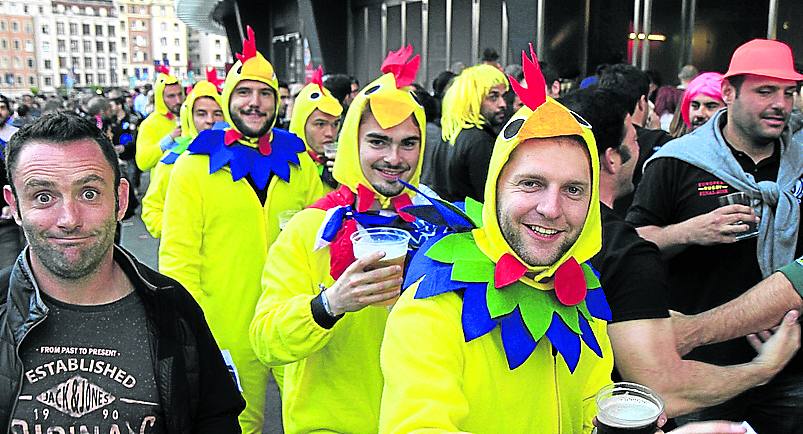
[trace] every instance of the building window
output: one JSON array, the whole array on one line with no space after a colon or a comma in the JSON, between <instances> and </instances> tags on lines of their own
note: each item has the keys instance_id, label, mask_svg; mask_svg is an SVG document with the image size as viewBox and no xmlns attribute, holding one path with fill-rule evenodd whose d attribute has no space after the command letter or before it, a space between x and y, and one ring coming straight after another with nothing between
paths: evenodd
<instances>
[{"instance_id":1,"label":"building window","mask_svg":"<svg viewBox=\"0 0 803 434\"><path fill-rule=\"evenodd\" d=\"M16 68L21 68L22 65L21 60L20 58L15 56L13 59L13 66Z\"/></svg>"},{"instance_id":2,"label":"building window","mask_svg":"<svg viewBox=\"0 0 803 434\"><path fill-rule=\"evenodd\" d=\"M79 85L77 84L81 84L81 78L80 74L74 74L74 84Z\"/></svg>"},{"instance_id":3,"label":"building window","mask_svg":"<svg viewBox=\"0 0 803 434\"><path fill-rule=\"evenodd\" d=\"M86 36L89 35L90 35L90 25L88 24L82 24L82 34ZM71 25L72 27L72 24Z\"/></svg>"},{"instance_id":4,"label":"building window","mask_svg":"<svg viewBox=\"0 0 803 434\"><path fill-rule=\"evenodd\" d=\"M43 24L45 25L42 25L41 30L42 34L46 34L45 35L49 34L49 26L47 24Z\"/></svg>"},{"instance_id":5,"label":"building window","mask_svg":"<svg viewBox=\"0 0 803 434\"><path fill-rule=\"evenodd\" d=\"M23 80L21 75L17 75L16 77L18 86L23 84Z\"/></svg>"},{"instance_id":6,"label":"building window","mask_svg":"<svg viewBox=\"0 0 803 434\"><path fill-rule=\"evenodd\" d=\"M1 20L3 21L0 21L0 31L6 31L7 29L7 25L5 20Z\"/></svg>"},{"instance_id":7,"label":"building window","mask_svg":"<svg viewBox=\"0 0 803 434\"><path fill-rule=\"evenodd\" d=\"M120 13L124 13L125 11L125 6L121 5L120 4L119 9Z\"/></svg>"},{"instance_id":8,"label":"building window","mask_svg":"<svg viewBox=\"0 0 803 434\"><path fill-rule=\"evenodd\" d=\"M85 14L90 16L94 16L95 15L95 11L94 9L90 7L86 7L85 10Z\"/></svg>"},{"instance_id":9,"label":"building window","mask_svg":"<svg viewBox=\"0 0 803 434\"><path fill-rule=\"evenodd\" d=\"M2 38L4 39L0 40L0 47L2 47L2 49L6 49L8 48L8 44L6 39Z\"/></svg>"},{"instance_id":10,"label":"building window","mask_svg":"<svg viewBox=\"0 0 803 434\"><path fill-rule=\"evenodd\" d=\"M19 30L19 23L16 21L11 21L12 25L12 32L18 32Z\"/></svg>"},{"instance_id":11,"label":"building window","mask_svg":"<svg viewBox=\"0 0 803 434\"><path fill-rule=\"evenodd\" d=\"M45 77L44 80L45 86L52 86L52 78L50 77Z\"/></svg>"},{"instance_id":12,"label":"building window","mask_svg":"<svg viewBox=\"0 0 803 434\"><path fill-rule=\"evenodd\" d=\"M31 40L26 40L25 43L25 50L29 52L33 52L34 50L33 41Z\"/></svg>"},{"instance_id":13,"label":"building window","mask_svg":"<svg viewBox=\"0 0 803 434\"><path fill-rule=\"evenodd\" d=\"M148 60L149 62L149 57L147 52L143 52L142 55L143 53L143 60L147 62Z\"/></svg>"},{"instance_id":14,"label":"building window","mask_svg":"<svg viewBox=\"0 0 803 434\"><path fill-rule=\"evenodd\" d=\"M44 63L44 68L47 69L51 69L52 67L52 61L50 60L45 60Z\"/></svg>"},{"instance_id":15,"label":"building window","mask_svg":"<svg viewBox=\"0 0 803 434\"><path fill-rule=\"evenodd\" d=\"M96 51L99 52L104 52L104 45L103 41L96 41Z\"/></svg>"},{"instance_id":16,"label":"building window","mask_svg":"<svg viewBox=\"0 0 803 434\"><path fill-rule=\"evenodd\" d=\"M165 6L161 6L160 9L160 14L163 16L167 15L166 14Z\"/></svg>"},{"instance_id":17,"label":"building window","mask_svg":"<svg viewBox=\"0 0 803 434\"><path fill-rule=\"evenodd\" d=\"M80 67L80 61L78 57L72 57L71 60L72 68L76 68Z\"/></svg>"},{"instance_id":18,"label":"building window","mask_svg":"<svg viewBox=\"0 0 803 434\"><path fill-rule=\"evenodd\" d=\"M0 66L2 66L4 68L8 68L9 62L8 58L6 56L2 56L4 57L0 58Z\"/></svg>"},{"instance_id":19,"label":"building window","mask_svg":"<svg viewBox=\"0 0 803 434\"><path fill-rule=\"evenodd\" d=\"M85 69L89 69L92 68L92 59L87 57L85 57L84 60L84 67Z\"/></svg>"},{"instance_id":20,"label":"building window","mask_svg":"<svg viewBox=\"0 0 803 434\"><path fill-rule=\"evenodd\" d=\"M64 23L62 22L57 22L57 35L64 35ZM0 22L0 30L5 30L3 25L1 25L5 22Z\"/></svg>"},{"instance_id":21,"label":"building window","mask_svg":"<svg viewBox=\"0 0 803 434\"><path fill-rule=\"evenodd\" d=\"M103 36L103 26L101 25L95 25L95 35L98 36Z\"/></svg>"},{"instance_id":22,"label":"building window","mask_svg":"<svg viewBox=\"0 0 803 434\"><path fill-rule=\"evenodd\" d=\"M74 36L78 34L78 28L77 23L69 23L69 31L71 36Z\"/></svg>"},{"instance_id":23,"label":"building window","mask_svg":"<svg viewBox=\"0 0 803 434\"><path fill-rule=\"evenodd\" d=\"M173 25L174 29L175 32L179 31L179 25L178 23L174 23Z\"/></svg>"},{"instance_id":24,"label":"building window","mask_svg":"<svg viewBox=\"0 0 803 434\"><path fill-rule=\"evenodd\" d=\"M34 76L29 76L29 85L31 86L35 85L35 80Z\"/></svg>"},{"instance_id":25,"label":"building window","mask_svg":"<svg viewBox=\"0 0 803 434\"><path fill-rule=\"evenodd\" d=\"M109 37L114 37L116 32L114 26L110 25L108 26L107 27L107 33Z\"/></svg>"},{"instance_id":26,"label":"building window","mask_svg":"<svg viewBox=\"0 0 803 434\"><path fill-rule=\"evenodd\" d=\"M104 58L99 57L95 60L97 61L96 64L98 69L102 69L105 68L105 63Z\"/></svg>"},{"instance_id":27,"label":"building window","mask_svg":"<svg viewBox=\"0 0 803 434\"><path fill-rule=\"evenodd\" d=\"M31 58L27 58L27 64L28 68L33 69L34 67L34 60Z\"/></svg>"},{"instance_id":28,"label":"building window","mask_svg":"<svg viewBox=\"0 0 803 434\"><path fill-rule=\"evenodd\" d=\"M167 24L164 22L163 21L160 25L160 28L162 32L166 32L167 30Z\"/></svg>"},{"instance_id":29,"label":"building window","mask_svg":"<svg viewBox=\"0 0 803 434\"><path fill-rule=\"evenodd\" d=\"M67 67L66 58L67 57L59 57L58 60L59 68L65 68Z\"/></svg>"},{"instance_id":30,"label":"building window","mask_svg":"<svg viewBox=\"0 0 803 434\"><path fill-rule=\"evenodd\" d=\"M222 58L220 54L216 54L215 56L215 60L219 62L222 61Z\"/></svg>"},{"instance_id":31,"label":"building window","mask_svg":"<svg viewBox=\"0 0 803 434\"><path fill-rule=\"evenodd\" d=\"M42 51L45 53L49 53L50 47L50 45L48 41L43 41L42 44Z\"/></svg>"},{"instance_id":32,"label":"building window","mask_svg":"<svg viewBox=\"0 0 803 434\"><path fill-rule=\"evenodd\" d=\"M86 78L86 84L93 84L94 82L94 75L92 74L85 74Z\"/></svg>"},{"instance_id":33,"label":"building window","mask_svg":"<svg viewBox=\"0 0 803 434\"><path fill-rule=\"evenodd\" d=\"M128 57L127 53L123 52L121 56L123 62L127 62L128 61Z\"/></svg>"},{"instance_id":34,"label":"building window","mask_svg":"<svg viewBox=\"0 0 803 434\"><path fill-rule=\"evenodd\" d=\"M25 33L29 34L33 33L32 26L30 23L26 23L25 26Z\"/></svg>"},{"instance_id":35,"label":"building window","mask_svg":"<svg viewBox=\"0 0 803 434\"><path fill-rule=\"evenodd\" d=\"M64 40L60 39L57 42L57 47L59 52L63 52L66 51L66 44Z\"/></svg>"},{"instance_id":36,"label":"building window","mask_svg":"<svg viewBox=\"0 0 803 434\"><path fill-rule=\"evenodd\" d=\"M20 49L20 41L16 39L13 42L13 48L15 51L19 51Z\"/></svg>"},{"instance_id":37,"label":"building window","mask_svg":"<svg viewBox=\"0 0 803 434\"><path fill-rule=\"evenodd\" d=\"M166 37L162 37L161 36L160 41L161 46L167 46L167 39Z\"/></svg>"},{"instance_id":38,"label":"building window","mask_svg":"<svg viewBox=\"0 0 803 434\"><path fill-rule=\"evenodd\" d=\"M180 47L180 39L178 38L174 38L174 46L176 47Z\"/></svg>"},{"instance_id":39,"label":"building window","mask_svg":"<svg viewBox=\"0 0 803 434\"><path fill-rule=\"evenodd\" d=\"M221 41L217 39L215 41L215 47L216 49L220 49L221 47Z\"/></svg>"},{"instance_id":40,"label":"building window","mask_svg":"<svg viewBox=\"0 0 803 434\"><path fill-rule=\"evenodd\" d=\"M121 20L120 22L121 30L125 31L126 27L126 22Z\"/></svg>"},{"instance_id":41,"label":"building window","mask_svg":"<svg viewBox=\"0 0 803 434\"><path fill-rule=\"evenodd\" d=\"M116 51L116 42L112 41L110 41L109 44L109 52L111 53L115 53Z\"/></svg>"},{"instance_id":42,"label":"building window","mask_svg":"<svg viewBox=\"0 0 803 434\"><path fill-rule=\"evenodd\" d=\"M85 41L87 40L83 41L83 51L88 52L92 51L91 50L91 41ZM78 50L77 44L77 41L71 41L71 46L72 48L74 42L76 47L72 49L76 51Z\"/></svg>"},{"instance_id":43,"label":"building window","mask_svg":"<svg viewBox=\"0 0 803 434\"><path fill-rule=\"evenodd\" d=\"M104 85L106 84L106 74L102 73L100 73L99 75L98 73L98 78L99 84Z\"/></svg>"},{"instance_id":44,"label":"building window","mask_svg":"<svg viewBox=\"0 0 803 434\"><path fill-rule=\"evenodd\" d=\"M180 54L181 53L175 53L175 60L176 62L180 62L181 61Z\"/></svg>"},{"instance_id":45,"label":"building window","mask_svg":"<svg viewBox=\"0 0 803 434\"><path fill-rule=\"evenodd\" d=\"M166 53L162 53L161 55L161 59L164 60L168 60L168 54Z\"/></svg>"}]
</instances>

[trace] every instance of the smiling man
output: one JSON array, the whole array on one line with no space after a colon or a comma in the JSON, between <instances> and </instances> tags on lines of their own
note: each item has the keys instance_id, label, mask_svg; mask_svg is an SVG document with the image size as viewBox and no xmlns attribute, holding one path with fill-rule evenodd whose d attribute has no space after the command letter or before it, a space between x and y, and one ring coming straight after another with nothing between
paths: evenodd
<instances>
[{"instance_id":1,"label":"smiling man","mask_svg":"<svg viewBox=\"0 0 803 434\"><path fill-rule=\"evenodd\" d=\"M425 113L412 94L411 84L418 67L418 55L408 62L413 50L410 46L388 56L382 67L384 75L366 86L353 101L346 114L333 173L340 187L293 217L272 247L263 274L263 290L251 326L251 343L261 361L269 365L284 367L282 410L285 433L324 432L377 433L382 380L379 365L379 349L390 304L399 296L402 270L398 265L375 267L382 257L379 253L355 261L350 237L357 229L388 225L411 233L411 247L416 248L435 232L435 228L402 211L408 205L429 203L421 195L404 187L400 180L418 187L425 141Z\"/></svg>"},{"instance_id":2,"label":"smiling man","mask_svg":"<svg viewBox=\"0 0 803 434\"><path fill-rule=\"evenodd\" d=\"M137 165L142 172L151 170L158 162L163 152L168 149L175 139L182 134L178 118L184 98L183 90L177 77L171 75L168 68L164 66L157 66L155 71L157 75L154 91L154 111L140 124L136 141L135 160Z\"/></svg>"},{"instance_id":3,"label":"smiling man","mask_svg":"<svg viewBox=\"0 0 803 434\"><path fill-rule=\"evenodd\" d=\"M791 49L781 41L753 40L736 49L722 85L722 97L727 106L694 132L670 142L645 163L645 172L627 219L637 227L641 236L655 243L669 259L670 309L687 314L696 314L735 299L761 280L803 254L800 230L801 169L803 162L800 143L794 142L787 127L797 83L803 79L794 69ZM803 422L799 409L803 404L799 391L803 380L803 361L798 354L768 385L693 415L689 419L715 419L736 414L740 420L745 419L759 432L794 432ZM691 359L722 365L745 363L753 358L754 352L743 338L698 348L689 355ZM719 206L719 197L739 191L746 192L753 206L737 205ZM749 229L747 223L758 223L758 237L743 239L736 237ZM755 211L760 210L760 223Z\"/></svg>"},{"instance_id":4,"label":"smiling man","mask_svg":"<svg viewBox=\"0 0 803 434\"><path fill-rule=\"evenodd\" d=\"M722 94L722 85L723 77L720 73L708 72L699 75L689 83L683 95L681 106L681 114L687 130L689 132L693 131L701 126L711 118L717 111L725 106Z\"/></svg>"},{"instance_id":5,"label":"smiling man","mask_svg":"<svg viewBox=\"0 0 803 434\"><path fill-rule=\"evenodd\" d=\"M4 379L0 388L0 431L13 433L82 431L87 432L129 432L133 429L141 433L191 432L196 433L240 433L236 415L245 407L197 303L178 283L140 264L132 255L113 244L116 223L123 218L128 200L128 182L120 176L117 157L110 141L93 123L69 113L48 114L20 130L9 143L6 160L10 183L2 191L17 222L23 227L29 243L12 268L0 274L0 292L7 295L0 306L0 376Z\"/></svg>"},{"instance_id":6,"label":"smiling man","mask_svg":"<svg viewBox=\"0 0 803 434\"><path fill-rule=\"evenodd\" d=\"M412 260L404 284L408 285L388 319L380 357L384 382L379 433L439 432L571 433L590 432L596 409L594 394L610 381L613 359L604 326L611 315L595 273L586 262L600 249L599 164L595 142L590 125L548 96L533 53L532 60L522 56L528 89L511 80L524 105L502 130L494 145L482 205L467 199L466 209L479 228L446 236L423 247Z\"/></svg>"},{"instance_id":7,"label":"smiling man","mask_svg":"<svg viewBox=\"0 0 803 434\"><path fill-rule=\"evenodd\" d=\"M160 270L183 284L200 304L220 347L231 355L231 369L237 377L248 406L239 419L244 433L262 433L264 401L268 380L268 368L258 361L248 342L248 329L261 289L260 279L269 248L279 234L279 213L290 210L301 210L323 195L318 174L300 139L287 131L273 128L278 110L278 82L271 65L256 49L253 31L249 27L242 53L227 75L221 97L224 118L230 127L223 130L210 129L201 132L174 164L166 193L159 259Z\"/></svg>"},{"instance_id":8,"label":"smiling man","mask_svg":"<svg viewBox=\"0 0 803 434\"><path fill-rule=\"evenodd\" d=\"M468 197L481 202L495 137L498 129L505 120L506 103L502 95L508 90L508 81L504 74L493 66L483 64L464 69L453 81L443 98L441 123L443 140L448 143L448 157L438 161L445 167L436 167L435 172L444 174L442 179L437 175L435 185L442 189L445 185L445 191L437 191L441 196L451 201L461 201Z\"/></svg>"}]
</instances>

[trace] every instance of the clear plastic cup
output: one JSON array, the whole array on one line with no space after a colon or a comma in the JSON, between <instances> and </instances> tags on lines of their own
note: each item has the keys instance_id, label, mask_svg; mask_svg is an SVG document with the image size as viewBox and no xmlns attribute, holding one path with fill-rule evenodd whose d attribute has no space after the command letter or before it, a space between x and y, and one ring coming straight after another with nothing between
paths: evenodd
<instances>
[{"instance_id":1,"label":"clear plastic cup","mask_svg":"<svg viewBox=\"0 0 803 434\"><path fill-rule=\"evenodd\" d=\"M408 232L400 229L387 227L378 227L359 230L351 235L351 239L355 258L359 259L371 255L372 253L380 251L385 253L385 256L379 261L365 268L366 271L397 265L402 269L406 258L409 241L411 237ZM398 296L391 299L374 304L380 306L388 306L394 304L398 298ZM401 284L392 288L387 290L387 292L399 292L401 288ZM395 279L401 277L401 272L397 275L393 275L388 279Z\"/></svg>"},{"instance_id":2,"label":"clear plastic cup","mask_svg":"<svg viewBox=\"0 0 803 434\"><path fill-rule=\"evenodd\" d=\"M596 401L598 410L597 417L598 424L595 433L600 434L616 434L620 433L637 434L654 434L657 430L657 422L664 409L664 404L659 395L647 387L639 384L626 382L620 382L605 386L596 394Z\"/></svg>"},{"instance_id":3,"label":"clear plastic cup","mask_svg":"<svg viewBox=\"0 0 803 434\"><path fill-rule=\"evenodd\" d=\"M286 210L278 213L278 219L280 231L282 231L293 216L301 210Z\"/></svg>"},{"instance_id":4,"label":"clear plastic cup","mask_svg":"<svg viewBox=\"0 0 803 434\"><path fill-rule=\"evenodd\" d=\"M738 204L750 207L751 205L751 198L744 192L736 192L718 197L720 207L729 205ZM737 224L748 224L748 230L739 234L734 238L738 241L750 238L757 237L759 233L756 222L737 222Z\"/></svg>"},{"instance_id":5,"label":"clear plastic cup","mask_svg":"<svg viewBox=\"0 0 803 434\"><path fill-rule=\"evenodd\" d=\"M338 143L337 142L333 142L331 143L326 143L323 145L324 151L324 156L329 160L333 160L335 159L338 147Z\"/></svg>"}]
</instances>

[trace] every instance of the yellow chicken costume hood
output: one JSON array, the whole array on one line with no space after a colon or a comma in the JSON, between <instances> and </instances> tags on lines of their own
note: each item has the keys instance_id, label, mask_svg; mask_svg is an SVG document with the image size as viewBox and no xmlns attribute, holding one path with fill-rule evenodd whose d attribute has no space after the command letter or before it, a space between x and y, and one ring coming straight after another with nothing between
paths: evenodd
<instances>
[{"instance_id":1,"label":"yellow chicken costume hood","mask_svg":"<svg viewBox=\"0 0 803 434\"><path fill-rule=\"evenodd\" d=\"M177 78L173 75L171 75L168 67L163 65L159 65L155 67L155 72L157 72L157 77L154 86L154 111L166 117L172 121L176 116L170 111L164 101L163 96L166 85L180 84Z\"/></svg>"},{"instance_id":2,"label":"yellow chicken costume hood","mask_svg":"<svg viewBox=\"0 0 803 434\"><path fill-rule=\"evenodd\" d=\"M414 81L420 62L419 54L408 60L412 54L412 45L407 47L390 53L382 64L381 70L384 74L363 88L349 106L340 135L336 160L333 169L333 177L342 185L347 186L358 195L358 210L371 205L368 201L369 191L383 208L389 207L392 198L386 197L377 192L366 179L361 169L359 151L359 125L365 110L368 106L381 128L391 128L401 123L412 115L420 130L420 155L413 174L407 183L418 186L423 161L425 141L426 119L423 107L417 100L410 86ZM397 198L404 195L412 196L416 193L403 191Z\"/></svg>"},{"instance_id":3,"label":"yellow chicken costume hood","mask_svg":"<svg viewBox=\"0 0 803 434\"><path fill-rule=\"evenodd\" d=\"M474 236L481 251L496 263L506 256L511 257L520 264L522 280L529 285L544 290L554 289L553 277L558 268L571 259L579 264L592 258L601 249L601 220L599 206L599 161L596 144L591 127L584 119L546 95L544 81L537 64L523 56L528 88L523 87L511 76L511 84L524 104L507 123L497 138L489 165L489 173L486 181L482 214L482 227L474 230ZM529 139L547 138L578 135L584 143L591 161L591 171L592 189L587 216L578 239L556 263L549 266L529 266L517 255L503 237L497 218L496 198L498 178L511 153L521 143ZM531 82L531 77L540 78ZM525 272L534 278L524 276Z\"/></svg>"},{"instance_id":4,"label":"yellow chicken costume hood","mask_svg":"<svg viewBox=\"0 0 803 434\"><path fill-rule=\"evenodd\" d=\"M317 109L326 114L338 117L342 114L343 108L337 99L333 97L330 91L323 86L322 75L323 77L323 69L319 66L313 75L311 81L299 92L294 101L292 115L289 127L289 131L293 133L304 141L307 151L314 154L307 141L305 130L306 123L311 114Z\"/></svg>"},{"instance_id":5,"label":"yellow chicken costume hood","mask_svg":"<svg viewBox=\"0 0 803 434\"><path fill-rule=\"evenodd\" d=\"M180 115L180 119L182 130L182 135L194 138L199 134L193 120L194 103L199 99L205 97L212 98L222 109L223 107L218 89L216 85L208 80L201 80L195 84L181 107Z\"/></svg>"}]
</instances>

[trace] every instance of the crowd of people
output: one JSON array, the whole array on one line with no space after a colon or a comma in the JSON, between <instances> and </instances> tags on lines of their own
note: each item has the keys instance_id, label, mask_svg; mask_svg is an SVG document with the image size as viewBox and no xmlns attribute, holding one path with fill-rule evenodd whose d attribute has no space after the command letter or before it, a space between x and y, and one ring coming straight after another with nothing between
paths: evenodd
<instances>
[{"instance_id":1,"label":"crowd of people","mask_svg":"<svg viewBox=\"0 0 803 434\"><path fill-rule=\"evenodd\" d=\"M375 79L363 86L352 77L316 70L307 84L285 84L258 50L250 27L236 62L221 81L214 72L187 89L163 66L152 87L131 93L115 90L78 99L0 99L0 142L5 156L0 243L0 285L7 295L0 305L0 430L12 432L262 433L270 376L280 389L283 432L442 432L581 433L599 426L597 392L617 380L647 385L664 403L651 422L672 433L803 433L803 385L798 318L803 302L803 246L799 229L803 179L800 74L788 45L772 40L751 40L734 51L728 71L699 73L691 64L680 71L678 86L660 86L652 76L628 64L605 65L574 89L530 50L517 65L500 66L495 50L485 50L480 64L438 74L430 91L415 82L420 59L409 46L389 53ZM141 220L159 244L157 273L119 246L120 221L133 215L141 202ZM360 238L377 229L402 235L409 245L401 263L384 251L357 252Z\"/></svg>"}]
</instances>

